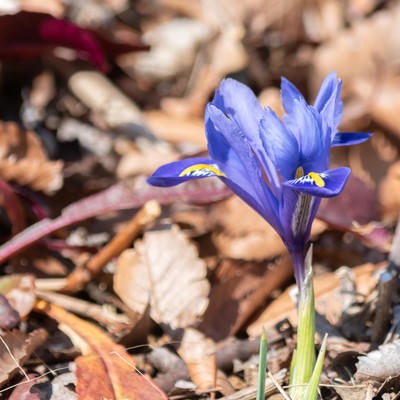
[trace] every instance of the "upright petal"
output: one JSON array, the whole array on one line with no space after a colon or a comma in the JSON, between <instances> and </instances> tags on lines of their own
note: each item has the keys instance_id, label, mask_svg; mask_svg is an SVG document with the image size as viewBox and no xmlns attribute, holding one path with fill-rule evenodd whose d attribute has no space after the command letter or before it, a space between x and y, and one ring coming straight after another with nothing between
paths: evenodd
<instances>
[{"instance_id":1,"label":"upright petal","mask_svg":"<svg viewBox=\"0 0 400 400\"><path fill-rule=\"evenodd\" d=\"M341 98L340 99L342 85L342 81L337 79L335 72L332 72L324 79L314 104L315 109L319 112L326 122L331 131L331 137L335 134L341 119L343 110L343 104Z\"/></svg>"},{"instance_id":2,"label":"upright petal","mask_svg":"<svg viewBox=\"0 0 400 400\"><path fill-rule=\"evenodd\" d=\"M244 134L254 135L258 130L258 124L262 116L263 110L257 98L249 87L235 80L229 78L224 80L223 80L219 88L216 92L211 104L222 111L237 123Z\"/></svg>"},{"instance_id":3,"label":"upright petal","mask_svg":"<svg viewBox=\"0 0 400 400\"><path fill-rule=\"evenodd\" d=\"M296 170L300 164L300 160L299 145L294 135L286 127L272 109L266 108L260 125L260 135L264 148L272 162L286 181L287 180L293 178L295 175Z\"/></svg>"},{"instance_id":4,"label":"upright petal","mask_svg":"<svg viewBox=\"0 0 400 400\"><path fill-rule=\"evenodd\" d=\"M214 98L210 104L214 106L235 122L241 133L246 139L259 162L263 167L265 173L272 187L276 189L280 187L279 178L271 162L268 158L266 154L259 136L259 124L263 114L263 110L257 98L250 88L243 84L233 79L224 79L216 92Z\"/></svg>"},{"instance_id":5,"label":"upright petal","mask_svg":"<svg viewBox=\"0 0 400 400\"><path fill-rule=\"evenodd\" d=\"M277 216L278 210L277 200L272 193L264 181L263 170L258 160L255 156L252 148L247 137L243 133L235 122L226 116L223 112L212 105L208 105L206 111L206 130L209 152L211 156L218 164L221 170L236 186L234 187L229 181L227 185L246 201L243 192L247 193L256 201L258 205L256 209L265 219L279 231L281 226ZM241 195L238 191L238 187L243 191Z\"/></svg>"},{"instance_id":6,"label":"upright petal","mask_svg":"<svg viewBox=\"0 0 400 400\"><path fill-rule=\"evenodd\" d=\"M282 104L284 109L286 113L291 113L293 109L293 105L296 99L305 102L305 100L303 96L299 91L290 81L283 77L281 79L281 94Z\"/></svg>"},{"instance_id":7,"label":"upright petal","mask_svg":"<svg viewBox=\"0 0 400 400\"><path fill-rule=\"evenodd\" d=\"M314 108L303 101L296 100L293 104L292 113L284 115L284 121L287 129L291 131L299 144L299 154L300 164L296 167L301 166L305 169L309 169L312 165L314 169L321 171L328 167L330 142L325 136L327 133L320 115Z\"/></svg>"}]
</instances>

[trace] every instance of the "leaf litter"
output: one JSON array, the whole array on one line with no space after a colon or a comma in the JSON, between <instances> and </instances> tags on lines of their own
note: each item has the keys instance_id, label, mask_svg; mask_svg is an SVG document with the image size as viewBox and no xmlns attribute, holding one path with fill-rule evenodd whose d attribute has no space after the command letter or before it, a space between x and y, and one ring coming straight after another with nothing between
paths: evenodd
<instances>
[{"instance_id":1,"label":"leaf litter","mask_svg":"<svg viewBox=\"0 0 400 400\"><path fill-rule=\"evenodd\" d=\"M221 0L212 2L136 1L49 2L12 0L0 5L0 60L1 64L0 119L0 255L1 399L167 399L254 399L258 344L262 325L266 328L269 343L268 368L280 385L286 385L297 324L290 261L283 244L270 227L224 186L213 179L188 183L166 190L149 186L144 179L163 163L206 153L203 116L205 106L223 77L230 75L250 85L264 106L269 105L281 115L278 80L285 75L311 100L324 75L334 69L343 80L344 117L341 131L372 131L373 138L359 147L336 149L332 155L331 165L349 165L354 172L342 196L323 204L312 229L315 252L315 281L318 341L329 332L326 361L320 387L322 399L396 399L400 390L398 363L399 338L398 245L394 232L400 210L398 106L399 102L398 37L399 4L395 1L293 1L251 0L239 4ZM267 399L277 395L276 383L267 377ZM154 199L161 205L160 211L149 216L146 206Z\"/></svg>"}]
</instances>

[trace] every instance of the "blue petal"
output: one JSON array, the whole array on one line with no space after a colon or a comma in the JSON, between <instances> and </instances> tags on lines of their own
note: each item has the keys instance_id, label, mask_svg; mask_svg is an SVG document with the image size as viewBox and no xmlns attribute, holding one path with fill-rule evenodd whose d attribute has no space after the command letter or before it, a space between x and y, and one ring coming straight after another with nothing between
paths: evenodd
<instances>
[{"instance_id":1,"label":"blue petal","mask_svg":"<svg viewBox=\"0 0 400 400\"><path fill-rule=\"evenodd\" d=\"M317 173L313 172L297 179L284 182L283 185L299 192L320 197L332 197L338 195L342 191L351 171L350 168L345 167L341 167L336 169L326 171L322 173Z\"/></svg>"},{"instance_id":2,"label":"blue petal","mask_svg":"<svg viewBox=\"0 0 400 400\"><path fill-rule=\"evenodd\" d=\"M338 80L336 76L336 72L332 72L324 79L314 104L314 108L321 114L330 130L332 136L335 134L343 113L343 104L340 98L342 84L341 80Z\"/></svg>"},{"instance_id":3,"label":"blue petal","mask_svg":"<svg viewBox=\"0 0 400 400\"><path fill-rule=\"evenodd\" d=\"M212 105L208 105L206 109L206 129L209 152L211 156L218 164L220 168L229 179L225 181L230 188L260 213L264 218L278 229L280 224L277 215L277 201L271 191L266 184L263 177L263 170L258 160L255 156L252 148L247 138L243 133L235 122L227 117L223 112ZM247 199L248 195L252 199L251 202Z\"/></svg>"},{"instance_id":4,"label":"blue petal","mask_svg":"<svg viewBox=\"0 0 400 400\"><path fill-rule=\"evenodd\" d=\"M271 108L265 108L263 119L261 120L260 135L264 148L272 162L278 170L285 180L291 179L295 176L296 170L300 165L299 149L299 145L294 135L286 127Z\"/></svg>"},{"instance_id":5,"label":"blue petal","mask_svg":"<svg viewBox=\"0 0 400 400\"><path fill-rule=\"evenodd\" d=\"M295 100L299 100L305 102L305 100L303 96L299 91L290 81L283 77L281 79L281 95L282 103L283 107L286 112L287 113L291 113L293 109L293 104Z\"/></svg>"},{"instance_id":6,"label":"blue petal","mask_svg":"<svg viewBox=\"0 0 400 400\"><path fill-rule=\"evenodd\" d=\"M148 183L155 186L167 187L176 185L192 179L198 179L212 176L223 177L224 175L215 162L207 158L202 158L199 157L195 158L189 158L163 165L156 170L151 177L147 178Z\"/></svg>"},{"instance_id":7,"label":"blue petal","mask_svg":"<svg viewBox=\"0 0 400 400\"><path fill-rule=\"evenodd\" d=\"M295 168L302 166L305 171L314 170L322 171L328 167L329 155L331 140L329 131L327 131L319 113L311 106L304 101L297 100L293 104L293 108L291 113L284 116L284 122L288 130L290 130L295 137L299 145L298 156L300 162Z\"/></svg>"},{"instance_id":8,"label":"blue petal","mask_svg":"<svg viewBox=\"0 0 400 400\"><path fill-rule=\"evenodd\" d=\"M331 147L342 146L346 146L353 145L365 142L367 140L372 136L372 133L353 133L339 132L335 134L335 135L332 142Z\"/></svg>"},{"instance_id":9,"label":"blue petal","mask_svg":"<svg viewBox=\"0 0 400 400\"><path fill-rule=\"evenodd\" d=\"M233 79L224 79L216 92L213 101L210 103L222 111L228 116L235 121L244 134L248 132L253 135L256 135L258 128L258 124L263 114L263 110L257 98L250 88L243 84Z\"/></svg>"},{"instance_id":10,"label":"blue petal","mask_svg":"<svg viewBox=\"0 0 400 400\"><path fill-rule=\"evenodd\" d=\"M224 79L216 92L214 98L210 104L221 111L231 120L235 122L243 138L245 138L259 162L263 167L265 173L272 187L276 190L280 185L279 178L271 162L268 158L266 154L259 136L259 124L263 114L263 109L254 93L245 85L233 79Z\"/></svg>"}]
</instances>

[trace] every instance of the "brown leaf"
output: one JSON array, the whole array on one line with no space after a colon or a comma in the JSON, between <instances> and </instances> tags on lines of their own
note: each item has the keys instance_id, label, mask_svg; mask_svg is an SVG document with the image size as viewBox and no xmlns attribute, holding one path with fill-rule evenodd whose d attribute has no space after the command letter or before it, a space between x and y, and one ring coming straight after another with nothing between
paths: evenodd
<instances>
[{"instance_id":1,"label":"brown leaf","mask_svg":"<svg viewBox=\"0 0 400 400\"><path fill-rule=\"evenodd\" d=\"M323 78L332 70L336 71L345 83L345 90L355 77L360 78L364 78L372 80L377 77L382 73L381 69L383 64L386 67L393 66L395 69L400 55L400 48L398 45L398 38L400 34L400 5L397 3L389 9L377 12L369 18L356 22L351 29L347 29L342 31L336 36L334 40L328 41L316 50L313 63L315 67L310 75L315 94Z\"/></svg>"},{"instance_id":2,"label":"brown leaf","mask_svg":"<svg viewBox=\"0 0 400 400\"><path fill-rule=\"evenodd\" d=\"M337 324L342 312L341 301L344 295L340 293L339 280L337 274L333 273L318 276L314 278L315 298L315 306L317 311L329 320L330 323ZM293 326L297 324L297 308L290 294L295 289L292 285L282 293L277 299L272 302L259 317L259 318L250 325L247 330L248 334L254 337L260 334L262 327L272 327L279 322L287 318ZM357 290L356 292L362 295L368 295L376 285L377 280L375 276L378 269L382 268L382 265L365 264L352 269L355 276Z\"/></svg>"},{"instance_id":3,"label":"brown leaf","mask_svg":"<svg viewBox=\"0 0 400 400\"><path fill-rule=\"evenodd\" d=\"M2 343L0 346L0 387L4 386L7 381L21 371L20 369L29 358L32 353L47 339L47 332L43 329L38 329L27 334L20 331L11 331L7 332L2 335L2 342L6 343L8 350ZM10 354L11 351L12 357Z\"/></svg>"},{"instance_id":4,"label":"brown leaf","mask_svg":"<svg viewBox=\"0 0 400 400\"><path fill-rule=\"evenodd\" d=\"M5 180L15 182L23 186L27 186L34 190L44 191L50 193L60 189L63 183L62 168L62 163L59 161L49 161L40 141L33 131L23 131L15 123L9 122L0 122L0 177Z\"/></svg>"},{"instance_id":5,"label":"brown leaf","mask_svg":"<svg viewBox=\"0 0 400 400\"><path fill-rule=\"evenodd\" d=\"M199 117L193 117L185 119L181 117L177 117L161 111L155 110L143 112L147 122L152 131L161 139L173 144L179 144L189 142L197 145L204 149L206 148L206 137L204 133L204 119Z\"/></svg>"},{"instance_id":6,"label":"brown leaf","mask_svg":"<svg viewBox=\"0 0 400 400\"><path fill-rule=\"evenodd\" d=\"M388 169L387 174L380 184L378 194L383 216L385 220L390 220L395 221L398 217L400 209L400 163L399 161L395 163Z\"/></svg>"},{"instance_id":7,"label":"brown leaf","mask_svg":"<svg viewBox=\"0 0 400 400\"><path fill-rule=\"evenodd\" d=\"M208 304L209 283L206 278L206 265L198 256L195 248L175 225L172 229L153 231L145 233L143 240L135 243L135 250L126 250L120 256L117 265L117 270L114 277L114 290L131 309L141 314L150 306L150 315L156 322L169 324L174 328L182 328L194 323L204 312Z\"/></svg>"},{"instance_id":8,"label":"brown leaf","mask_svg":"<svg viewBox=\"0 0 400 400\"><path fill-rule=\"evenodd\" d=\"M192 381L194 382L199 389L208 390L216 386L216 373L217 373L215 352L216 348L215 344L212 340L207 338L199 331L191 328L186 328L178 353L187 364Z\"/></svg>"},{"instance_id":9,"label":"brown leaf","mask_svg":"<svg viewBox=\"0 0 400 400\"><path fill-rule=\"evenodd\" d=\"M105 398L112 400L119 400L123 399L132 400L166 400L165 394L148 378L143 375L136 373L133 358L126 352L125 348L115 343L101 330L92 324L77 317L67 312L62 308L40 300L37 304L37 310L44 313L58 321L62 330L64 326L69 338L78 345L83 354L76 359L77 367L77 392L79 398L90 400Z\"/></svg>"},{"instance_id":10,"label":"brown leaf","mask_svg":"<svg viewBox=\"0 0 400 400\"><path fill-rule=\"evenodd\" d=\"M286 252L286 248L281 239L274 229L257 213L246 204L239 198L235 196L214 206L210 216L218 227L213 236L214 243L222 255L229 258L258 261L271 259ZM313 225L312 235L316 235L324 231L326 227L321 221L316 220Z\"/></svg>"}]
</instances>

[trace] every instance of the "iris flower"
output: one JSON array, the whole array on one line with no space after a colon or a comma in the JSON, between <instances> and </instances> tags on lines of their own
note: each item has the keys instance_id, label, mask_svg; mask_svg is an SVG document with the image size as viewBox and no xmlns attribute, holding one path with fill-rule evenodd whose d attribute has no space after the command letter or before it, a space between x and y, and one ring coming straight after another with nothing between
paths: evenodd
<instances>
[{"instance_id":1,"label":"iris flower","mask_svg":"<svg viewBox=\"0 0 400 400\"><path fill-rule=\"evenodd\" d=\"M370 134L364 133L341 133L337 131L342 115L341 83L333 72L325 78L313 105L309 104L295 86L283 77L281 83L282 104L286 113L281 119L269 108L263 109L253 92L245 85L232 79L225 79L206 108L205 115L205 126L210 158L189 158L160 166L148 180L150 184L158 186L172 186L188 180L216 176L274 227L286 245L292 257L297 284L301 287L304 277L304 260L312 223L315 217L321 198L336 196L342 191L350 173L350 169L346 167L329 169L330 148L335 146L356 144L367 140Z\"/></svg>"}]
</instances>

